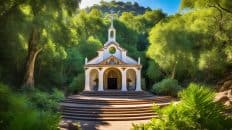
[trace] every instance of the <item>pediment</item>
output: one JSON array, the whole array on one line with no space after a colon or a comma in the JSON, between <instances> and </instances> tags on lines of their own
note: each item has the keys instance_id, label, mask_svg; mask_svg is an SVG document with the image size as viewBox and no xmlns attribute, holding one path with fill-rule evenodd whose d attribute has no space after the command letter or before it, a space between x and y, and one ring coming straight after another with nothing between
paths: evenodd
<instances>
[{"instance_id":1,"label":"pediment","mask_svg":"<svg viewBox=\"0 0 232 130\"><path fill-rule=\"evenodd\" d=\"M126 64L126 63L119 59L114 56L111 56L99 63L99 65L117 65Z\"/></svg>"}]
</instances>

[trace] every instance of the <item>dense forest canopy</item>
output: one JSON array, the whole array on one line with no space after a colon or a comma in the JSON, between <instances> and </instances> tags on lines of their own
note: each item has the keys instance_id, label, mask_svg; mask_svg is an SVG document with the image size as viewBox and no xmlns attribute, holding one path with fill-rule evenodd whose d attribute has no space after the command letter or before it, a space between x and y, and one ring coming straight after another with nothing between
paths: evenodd
<instances>
[{"instance_id":1,"label":"dense forest canopy","mask_svg":"<svg viewBox=\"0 0 232 130\"><path fill-rule=\"evenodd\" d=\"M147 7L140 6L137 2L126 2L118 1L114 1L108 2L102 1L98 4L96 4L88 8L86 8L87 12L88 10L97 9L104 13L111 13L112 11L116 12L120 14L124 12L132 12L132 13L137 15L142 14L143 14L147 11L151 11L151 8Z\"/></svg>"},{"instance_id":2,"label":"dense forest canopy","mask_svg":"<svg viewBox=\"0 0 232 130\"><path fill-rule=\"evenodd\" d=\"M208 2L196 1L187 1L183 0L179 8L186 13L167 16L162 10L153 10L139 6L137 3L112 1L108 2L101 1L99 5L95 5L86 11L78 9L78 1L68 1L46 2L42 1L36 4L29 0L27 1L4 1L1 7L0 23L1 29L1 51L0 78L2 82L15 86L36 86L48 89L54 87L62 88L80 91L82 87L84 78L83 67L85 57L92 58L96 56L96 51L105 43L107 36L107 29L109 26L109 13L111 9L115 11L115 27L117 30L117 40L121 46L127 49L130 56L135 57L141 57L143 66L143 87L150 88L155 82L159 82L163 78L175 78L183 85L193 80L210 84L218 79L229 71L231 67L231 36L231 16L230 5L225 0L221 2L215 1ZM202 10L194 10L199 8Z\"/></svg>"},{"instance_id":3,"label":"dense forest canopy","mask_svg":"<svg viewBox=\"0 0 232 130\"><path fill-rule=\"evenodd\" d=\"M109 26L109 19L107 13L93 8L89 13L84 10L68 10L64 9L70 4L61 5L60 8L64 8L62 11L55 7L48 10L41 9L36 11L32 11L40 7L36 6L51 6L60 3L43 3L35 6L30 2L14 3L17 8L13 8L12 10L6 9L7 13L1 16L2 20L1 27L3 28L1 42L2 53L1 68L1 80L6 83L16 86L26 85L31 86L36 86L44 88L51 88L51 86L55 86L59 88L70 86L71 91L74 87L78 90L83 87L84 74L83 71L84 58L87 57L90 59L96 56L96 50L98 50L106 40L107 36L107 29ZM151 27L167 16L160 10L149 10L140 15L135 15L132 10L140 8L133 4L134 8L128 12L122 12L122 14L114 14L118 17L115 21L115 26L117 30L117 41L129 51L129 55L133 57L143 57L142 59L145 66L146 64L145 51L148 45L147 37ZM108 5L115 4L115 2L112 2ZM131 2L126 4L128 4L132 6ZM24 78L20 76L24 74ZM9 32L8 34L4 32Z\"/></svg>"}]
</instances>

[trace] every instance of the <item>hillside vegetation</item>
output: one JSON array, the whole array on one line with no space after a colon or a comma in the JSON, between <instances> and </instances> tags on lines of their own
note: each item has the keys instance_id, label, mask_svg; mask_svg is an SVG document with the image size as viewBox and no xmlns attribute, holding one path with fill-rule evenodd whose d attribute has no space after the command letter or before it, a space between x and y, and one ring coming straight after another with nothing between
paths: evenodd
<instances>
[{"instance_id":1,"label":"hillside vegetation","mask_svg":"<svg viewBox=\"0 0 232 130\"><path fill-rule=\"evenodd\" d=\"M88 8L85 9L88 10L97 9L104 13L111 13L112 11L116 12L120 14L124 12L132 12L134 14L139 15L143 14L147 11L151 11L151 8L147 7L140 6L137 2L132 3L132 2L113 1L109 2L101 1L100 4L96 4Z\"/></svg>"}]
</instances>

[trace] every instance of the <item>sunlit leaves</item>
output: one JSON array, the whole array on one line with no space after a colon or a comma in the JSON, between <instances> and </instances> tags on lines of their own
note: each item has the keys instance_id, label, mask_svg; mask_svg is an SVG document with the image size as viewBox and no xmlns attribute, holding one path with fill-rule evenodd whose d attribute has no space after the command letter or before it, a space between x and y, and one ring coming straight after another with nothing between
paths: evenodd
<instances>
[{"instance_id":1,"label":"sunlit leaves","mask_svg":"<svg viewBox=\"0 0 232 130\"><path fill-rule=\"evenodd\" d=\"M134 130L138 130L142 129L147 130L183 130L222 130L220 129L226 130L231 128L231 119L230 117L226 117L223 111L225 111L220 104L216 103L214 100L215 93L206 86L201 85L193 83L191 83L188 87L179 93L180 101L177 103L173 103L165 107L160 108L156 106L154 107L154 111L157 112L159 118L156 117L152 118L152 119L149 123L141 125L134 125Z\"/></svg>"},{"instance_id":2,"label":"sunlit leaves","mask_svg":"<svg viewBox=\"0 0 232 130\"><path fill-rule=\"evenodd\" d=\"M193 11L185 14L181 16L174 16L166 22L162 22L158 24L151 30L149 38L150 43L147 53L148 56L158 63L161 68L169 74L173 74L173 72L176 72L177 78L180 79L186 78L186 76L195 77L198 72L201 71L207 75L212 74L219 74L219 75L224 73L228 64L227 59L230 56L227 56L229 51L219 50L220 47L222 47L222 43L229 42L228 34L222 31L217 31L217 26L213 20L215 14L215 10L209 9L203 9L201 10Z\"/></svg>"},{"instance_id":3,"label":"sunlit leaves","mask_svg":"<svg viewBox=\"0 0 232 130\"><path fill-rule=\"evenodd\" d=\"M31 6L26 4L23 4L19 6L20 12L21 10L23 14L27 15L31 15L32 11Z\"/></svg>"},{"instance_id":4,"label":"sunlit leaves","mask_svg":"<svg viewBox=\"0 0 232 130\"><path fill-rule=\"evenodd\" d=\"M227 61L230 63L232 63L232 45L230 45L225 48L225 52L227 56Z\"/></svg>"},{"instance_id":5,"label":"sunlit leaves","mask_svg":"<svg viewBox=\"0 0 232 130\"><path fill-rule=\"evenodd\" d=\"M189 9L210 8L214 8L219 10L224 11L228 13L232 13L232 5L230 0L182 0L181 2L180 9L191 8Z\"/></svg>"},{"instance_id":6,"label":"sunlit leaves","mask_svg":"<svg viewBox=\"0 0 232 130\"><path fill-rule=\"evenodd\" d=\"M91 59L96 56L96 54L97 50L101 48L102 47L102 43L97 39L92 36L91 36L86 40L88 41L83 41L83 42L79 44L79 50L83 56Z\"/></svg>"},{"instance_id":7,"label":"sunlit leaves","mask_svg":"<svg viewBox=\"0 0 232 130\"><path fill-rule=\"evenodd\" d=\"M158 65L158 64L153 61L149 61L149 63L148 67L146 71L147 76L151 79L154 80L156 80L160 78L162 74Z\"/></svg>"},{"instance_id":8,"label":"sunlit leaves","mask_svg":"<svg viewBox=\"0 0 232 130\"><path fill-rule=\"evenodd\" d=\"M155 26L150 33L150 35L149 40L151 44L150 45L147 52L148 56L150 57L158 63L162 69L166 70L167 72L171 73L174 68L176 69L177 73L177 74L181 74L180 70L184 70L188 68L193 68L192 64L194 63L193 58L191 51L193 47L193 45L191 41L193 39L194 33L192 34L191 32L187 32L184 30L185 26L184 25L185 21L184 20L177 17L177 18L172 20L172 22L166 23L161 23Z\"/></svg>"},{"instance_id":9,"label":"sunlit leaves","mask_svg":"<svg viewBox=\"0 0 232 130\"><path fill-rule=\"evenodd\" d=\"M2 2L1 0L0 9L0 17L6 13L13 8L16 4L17 3L16 0L3 0Z\"/></svg>"},{"instance_id":10,"label":"sunlit leaves","mask_svg":"<svg viewBox=\"0 0 232 130\"><path fill-rule=\"evenodd\" d=\"M221 72L221 73L225 71L225 67L226 63L225 58L227 57L220 57L222 56L220 50L214 48L214 49L202 52L200 55L199 60L199 69L202 70L212 70L216 73L217 72Z\"/></svg>"}]
</instances>

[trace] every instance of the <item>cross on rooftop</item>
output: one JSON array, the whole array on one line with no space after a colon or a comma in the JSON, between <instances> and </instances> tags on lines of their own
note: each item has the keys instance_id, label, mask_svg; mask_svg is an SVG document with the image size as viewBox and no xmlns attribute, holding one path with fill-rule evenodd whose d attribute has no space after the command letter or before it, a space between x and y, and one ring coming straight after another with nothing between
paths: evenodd
<instances>
[{"instance_id":1,"label":"cross on rooftop","mask_svg":"<svg viewBox=\"0 0 232 130\"><path fill-rule=\"evenodd\" d=\"M111 25L112 28L113 26L114 15L114 11L112 9L110 12Z\"/></svg>"}]
</instances>

